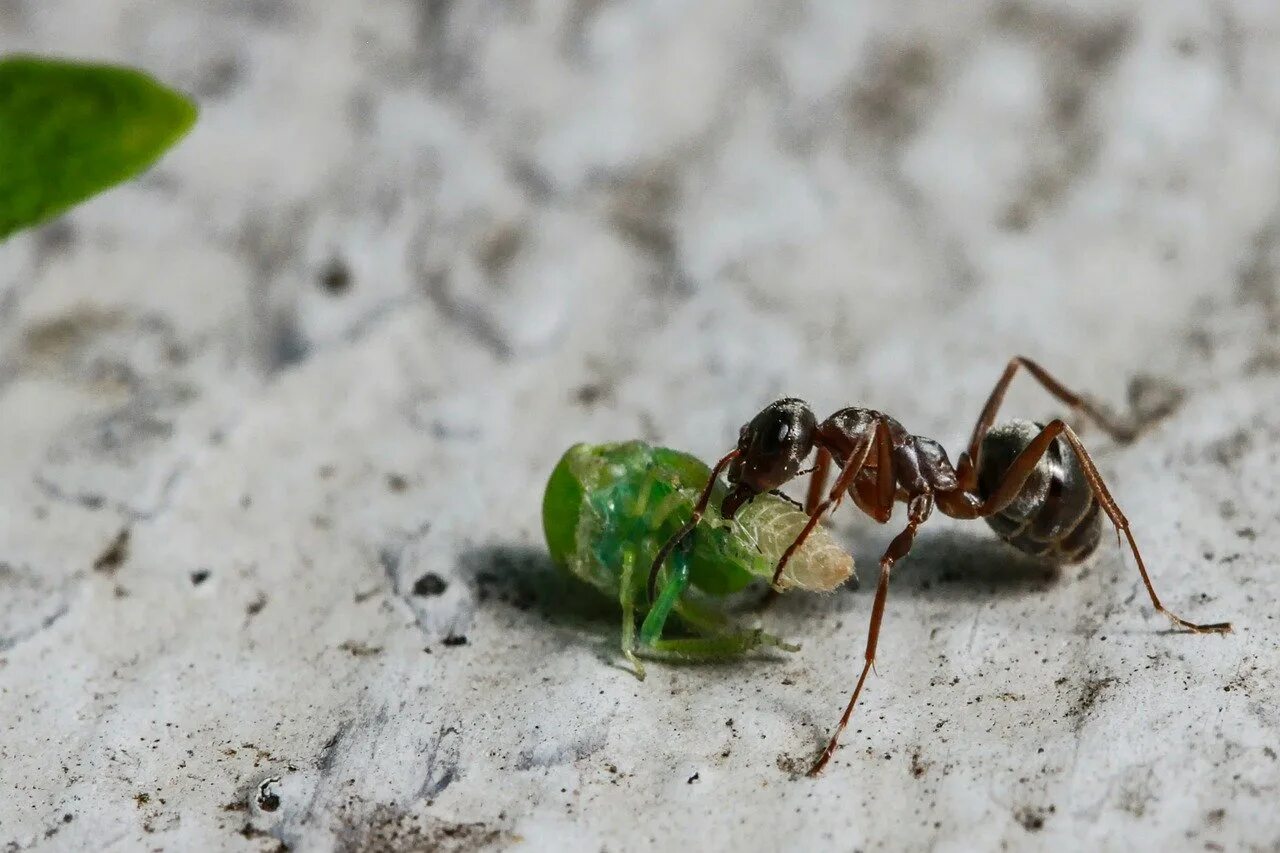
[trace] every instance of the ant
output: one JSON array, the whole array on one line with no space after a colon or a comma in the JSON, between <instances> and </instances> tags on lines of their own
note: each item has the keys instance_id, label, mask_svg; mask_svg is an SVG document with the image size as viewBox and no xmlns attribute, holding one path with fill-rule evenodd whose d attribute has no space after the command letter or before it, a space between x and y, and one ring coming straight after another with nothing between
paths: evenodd
<instances>
[{"instance_id":1,"label":"ant","mask_svg":"<svg viewBox=\"0 0 1280 853\"><path fill-rule=\"evenodd\" d=\"M848 495L859 509L881 524L890 521L896 501L907 505L907 524L884 551L869 626L864 665L849 701L827 745L807 774L818 776L833 755L873 665L893 566L910 552L917 530L936 509L956 519L984 519L1009 545L1058 564L1079 562L1095 552L1101 537L1101 512L1127 540L1154 608L1183 629L1198 633L1230 633L1231 623L1196 624L1165 609L1154 588L1129 525L1075 431L1060 418L1044 425L1017 419L994 425L996 414L1019 367L1026 370L1055 398L1120 441L1132 440L1136 430L1113 420L1080 395L1073 393L1032 360L1014 356L993 389L975 425L968 447L954 467L939 442L909 433L897 420L877 410L855 407L841 409L819 424L807 403L796 398L784 398L767 406L740 430L737 446L718 461L690 519L657 553L650 574L650 592L666 557L693 531L705 511L720 473L726 469L729 488L719 512L729 520L745 503L804 474L811 474L805 508L809 521L779 559L770 585L776 593L786 564L823 517ZM833 487L823 496L832 461L840 467ZM815 447L818 454L813 468L801 469Z\"/></svg>"}]
</instances>

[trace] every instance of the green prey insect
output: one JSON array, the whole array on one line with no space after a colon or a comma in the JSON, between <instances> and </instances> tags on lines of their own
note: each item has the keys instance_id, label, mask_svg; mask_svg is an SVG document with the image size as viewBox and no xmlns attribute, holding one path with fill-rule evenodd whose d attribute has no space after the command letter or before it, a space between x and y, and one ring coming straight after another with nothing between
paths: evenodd
<instances>
[{"instance_id":1,"label":"green prey insect","mask_svg":"<svg viewBox=\"0 0 1280 853\"><path fill-rule=\"evenodd\" d=\"M543 502L543 524L550 555L558 565L620 603L622 611L621 650L642 680L645 672L639 657L671 661L712 661L730 659L765 646L794 652L800 648L759 629L745 628L724 614L716 599L744 589L754 578L773 579L776 564L810 519L797 505L781 495L764 493L738 511L733 521L723 519L716 509L728 490L721 482L711 483L710 504L697 529L667 561L652 598L646 591L648 569L660 548L688 523L709 481L710 468L692 455L636 441L595 445L577 444L565 453L550 476ZM820 526L791 557L775 587L830 591L854 575L853 558ZM686 636L664 638L664 630L673 615ZM637 638L637 616L644 616Z\"/></svg>"}]
</instances>

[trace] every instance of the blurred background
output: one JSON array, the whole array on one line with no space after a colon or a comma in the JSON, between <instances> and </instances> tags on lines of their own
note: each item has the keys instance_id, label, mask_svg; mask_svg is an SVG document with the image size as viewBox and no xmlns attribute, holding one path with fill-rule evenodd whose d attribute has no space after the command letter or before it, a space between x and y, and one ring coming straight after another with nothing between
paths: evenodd
<instances>
[{"instance_id":1,"label":"blurred background","mask_svg":"<svg viewBox=\"0 0 1280 853\"><path fill-rule=\"evenodd\" d=\"M133 64L192 96L202 111L192 133L147 174L3 245L0 254L0 688L6 718L0 845L299 849L664 849L680 839L758 849L1070 846L1267 849L1280 843L1274 620L1277 436L1280 432L1280 9L1270 2L699 2L368 0L362 2L0 0L0 49ZM1138 418L1151 387L1182 405L1130 447L1085 434L1137 532L1166 603L1195 620L1234 619L1239 632L1224 641L1163 633L1122 553L1108 546L1091 566L1048 577L976 526L933 520L894 595L861 727L821 783L790 782L784 766L823 743L859 662L869 598L865 590L784 603L769 620L805 648L789 659L655 672L643 686L617 667L612 619L582 621L522 584L547 572L537 508L548 471L570 443L642 437L713 458L764 403L784 394L806 397L820 415L849 404L881 408L957 454L989 389L1012 354L1033 356L1066 382ZM891 533L847 513L834 524L868 574ZM1010 394L1008 414L1046 418L1056 409L1028 382ZM446 585L429 597L413 590L428 572Z\"/></svg>"}]
</instances>

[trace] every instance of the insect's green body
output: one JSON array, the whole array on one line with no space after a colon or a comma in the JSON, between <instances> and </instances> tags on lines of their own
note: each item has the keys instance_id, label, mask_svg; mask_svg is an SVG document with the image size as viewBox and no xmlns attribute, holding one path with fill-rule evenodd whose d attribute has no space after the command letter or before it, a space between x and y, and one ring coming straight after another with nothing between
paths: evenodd
<instances>
[{"instance_id":1,"label":"insect's green body","mask_svg":"<svg viewBox=\"0 0 1280 853\"><path fill-rule=\"evenodd\" d=\"M713 598L741 590L756 577L770 578L779 557L808 517L781 497L762 495L740 510L734 522L724 521L716 510L724 486L718 485L702 522L684 548L671 555L653 603L648 603L645 588L649 568L660 546L687 521L711 471L699 459L684 453L635 441L600 445L575 445L566 452L550 477L543 502L543 526L553 561L620 603L623 611L623 651L643 675L635 654L664 659L697 660L730 658L760 646L790 647L765 632L740 628L715 608ZM782 585L828 590L854 573L851 559L820 527L792 560ZM664 640L664 626L673 613L690 636ZM637 612L646 615L636 644L635 625Z\"/></svg>"}]
</instances>

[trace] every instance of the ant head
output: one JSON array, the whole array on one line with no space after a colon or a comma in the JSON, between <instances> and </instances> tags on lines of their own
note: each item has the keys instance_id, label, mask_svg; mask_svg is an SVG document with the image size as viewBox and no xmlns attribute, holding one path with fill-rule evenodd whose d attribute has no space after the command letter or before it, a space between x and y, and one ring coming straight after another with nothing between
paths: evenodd
<instances>
[{"instance_id":1,"label":"ant head","mask_svg":"<svg viewBox=\"0 0 1280 853\"><path fill-rule=\"evenodd\" d=\"M813 448L816 419L806 402L793 398L785 398L769 405L740 430L736 456L730 464L727 475L731 490L722 503L721 513L724 518L731 518L741 506L758 494L776 489L796 476Z\"/></svg>"}]
</instances>

